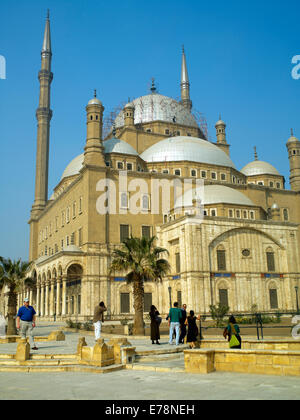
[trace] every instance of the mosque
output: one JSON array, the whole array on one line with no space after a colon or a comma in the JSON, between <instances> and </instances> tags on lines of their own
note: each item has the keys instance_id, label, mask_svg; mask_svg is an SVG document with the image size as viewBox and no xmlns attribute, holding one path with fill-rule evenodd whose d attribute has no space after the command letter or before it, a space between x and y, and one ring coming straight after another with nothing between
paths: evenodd
<instances>
[{"instance_id":1,"label":"mosque","mask_svg":"<svg viewBox=\"0 0 300 420\"><path fill-rule=\"evenodd\" d=\"M36 286L18 293L19 305L28 294L40 318L45 320L62 319L90 320L95 307L102 299L108 307L107 316L111 319L130 318L133 314L133 295L131 286L125 282L125 273L110 273L109 269L113 250L120 247L123 240L128 237L157 236L157 245L168 249L171 272L160 282L145 282L145 314L153 303L162 314L167 313L171 302L185 303L197 313L208 314L211 303L228 305L233 313L248 313L255 304L263 312L296 311L300 281L299 241L300 203L300 141L292 134L286 144L290 168L290 190L285 189L285 179L271 164L255 158L242 169L238 169L230 157L230 147L226 137L226 124L221 119L215 124L217 141L210 141L192 113L192 105L185 50L182 51L181 87L181 101L176 100L158 93L153 82L150 93L128 102L116 117L108 135L103 139L103 118L104 106L95 94L86 107L87 134L82 153L76 157L72 156L50 198L48 198L48 171L51 112L50 99L52 78L51 63L52 56L49 15L46 24L41 56L40 85L40 97L37 112L37 138L35 196L29 220L30 230L29 260L33 262L30 274ZM169 206L163 204L166 194L165 185L171 189ZM173 191L184 182L186 187L178 197ZM140 188L140 195L136 198L137 184Z\"/></svg>"}]
</instances>

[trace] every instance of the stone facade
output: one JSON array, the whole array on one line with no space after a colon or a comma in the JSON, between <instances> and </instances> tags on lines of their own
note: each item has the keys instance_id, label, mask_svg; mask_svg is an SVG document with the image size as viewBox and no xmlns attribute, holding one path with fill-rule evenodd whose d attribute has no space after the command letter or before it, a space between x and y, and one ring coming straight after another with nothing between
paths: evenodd
<instances>
[{"instance_id":1,"label":"stone facade","mask_svg":"<svg viewBox=\"0 0 300 420\"><path fill-rule=\"evenodd\" d=\"M147 113L147 119L136 124L134 120L135 107L130 102L124 109L124 125L113 128L105 142L102 138L102 125L104 106L95 96L87 105L87 137L83 155L69 165L68 170L54 190L52 197L44 205L40 197L46 187L48 164L40 157L39 150L49 146L48 134L50 125L50 96L43 105L45 132L38 131L36 195L30 218L30 238L29 257L33 264L29 275L36 280L36 288L20 291L18 305L22 303L24 296L28 296L42 319L91 319L95 307L102 299L108 307L107 316L113 318L130 318L133 314L132 288L124 281L125 273L109 273L112 252L126 236L157 236L157 244L166 248L170 253L171 273L160 283L145 283L145 313L152 302L163 313L167 313L171 301L184 302L197 313L208 313L210 304L227 303L234 313L248 312L254 304L262 311L291 311L296 309L296 286L300 287L299 237L300 207L300 168L299 141L294 137L288 141L289 158L291 163L292 190L285 189L284 177L276 172L247 175L236 168L230 159L230 148L226 138L225 123L220 120L216 125L216 143L208 142L197 124L186 125L187 115L192 121L189 85L187 71L183 71L184 78L181 82L182 100L176 108L177 118L172 117L172 107L152 120ZM158 183L165 181L171 182L187 180L191 183L201 179L204 185L204 194L207 186L218 185L224 189L224 198L216 197L204 205L204 216L200 223L191 211L174 212L174 182L171 186L169 211L165 211L163 204L165 193ZM186 145L182 155L173 160L166 155L159 160L157 155L144 160L140 155L153 146L159 147L162 140ZM42 68L47 67L47 91L50 95L50 59L52 55L50 39L50 24L47 20L45 51L42 55ZM135 199L136 183L142 184L145 189L139 199ZM105 147L111 139L119 146L106 153ZM115 193L115 204L110 195L103 198L106 188L113 184L110 194ZM232 200L237 191L245 198L240 201ZM98 210L102 206L117 210L104 213ZM139 208L138 212L131 211L133 203ZM174 102L165 97L165 106ZM195 157L186 157L195 148ZM129 144L135 151L127 151ZM126 186L122 185L125 173ZM151 95L157 95L153 87ZM41 83L41 92L46 87ZM182 66L186 66L185 55Z\"/></svg>"}]
</instances>

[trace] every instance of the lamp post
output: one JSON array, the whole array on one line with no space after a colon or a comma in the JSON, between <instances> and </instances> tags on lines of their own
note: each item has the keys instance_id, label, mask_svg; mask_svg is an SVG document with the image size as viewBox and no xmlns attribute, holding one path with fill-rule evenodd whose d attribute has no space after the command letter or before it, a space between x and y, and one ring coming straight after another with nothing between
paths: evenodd
<instances>
[{"instance_id":1,"label":"lamp post","mask_svg":"<svg viewBox=\"0 0 300 420\"><path fill-rule=\"evenodd\" d=\"M171 291L172 290L170 286L168 287L169 297L170 309L172 306Z\"/></svg>"},{"instance_id":2,"label":"lamp post","mask_svg":"<svg viewBox=\"0 0 300 420\"><path fill-rule=\"evenodd\" d=\"M299 313L299 309L298 296L298 288L299 290L298 286L295 286L296 298L296 302L297 314Z\"/></svg>"}]
</instances>

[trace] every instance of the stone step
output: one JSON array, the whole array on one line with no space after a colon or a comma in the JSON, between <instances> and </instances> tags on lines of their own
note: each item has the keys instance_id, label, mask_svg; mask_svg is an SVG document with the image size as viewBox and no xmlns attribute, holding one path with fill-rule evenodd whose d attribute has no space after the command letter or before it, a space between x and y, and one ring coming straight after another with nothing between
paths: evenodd
<instances>
[{"instance_id":1,"label":"stone step","mask_svg":"<svg viewBox=\"0 0 300 420\"><path fill-rule=\"evenodd\" d=\"M155 350L154 349L148 350L144 350L136 351L136 355L139 356L157 355L166 354L178 354L183 353L184 350L189 349L189 345L182 345L178 346L174 346L173 349L170 345L170 348L167 348Z\"/></svg>"},{"instance_id":2,"label":"stone step","mask_svg":"<svg viewBox=\"0 0 300 420\"><path fill-rule=\"evenodd\" d=\"M54 359L34 360L29 360L22 362L20 362L14 359L0 359L0 366L21 366L19 365L26 366L65 366L77 364L77 362L73 359L60 359L52 360Z\"/></svg>"},{"instance_id":3,"label":"stone step","mask_svg":"<svg viewBox=\"0 0 300 420\"><path fill-rule=\"evenodd\" d=\"M30 366L21 364L23 365L3 366L0 365L0 372L25 372L29 373L45 372L49 373L68 372L98 373L107 373L121 370L126 367L123 365L113 365L105 367L89 366L73 364L68 366L69 365L50 366L44 365Z\"/></svg>"},{"instance_id":4,"label":"stone step","mask_svg":"<svg viewBox=\"0 0 300 420\"><path fill-rule=\"evenodd\" d=\"M178 360L182 357L182 353L167 353L165 354L151 354L144 356L136 355L135 361L138 363L148 362L155 361L153 362L159 361Z\"/></svg>"}]
</instances>

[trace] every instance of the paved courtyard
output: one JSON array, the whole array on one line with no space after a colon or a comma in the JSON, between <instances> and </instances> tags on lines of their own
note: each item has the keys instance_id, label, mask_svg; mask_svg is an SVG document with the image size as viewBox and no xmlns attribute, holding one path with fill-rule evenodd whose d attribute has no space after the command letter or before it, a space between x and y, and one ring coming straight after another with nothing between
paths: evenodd
<instances>
[{"instance_id":1,"label":"paved courtyard","mask_svg":"<svg viewBox=\"0 0 300 420\"><path fill-rule=\"evenodd\" d=\"M169 372L162 372L130 370L122 370L105 374L67 372L69 373L44 373L0 372L0 400L55 400L74 400L78 399L85 400L214 400L234 399L239 400L259 399L266 400L300 400L300 377L288 377L217 372L206 375ZM66 342L38 342L39 349L36 353L75 353L79 335L66 331ZM149 338L143 339L128 339L139 350L153 349L170 347L167 342L167 337L163 337L161 346L152 346ZM39 336L47 335L58 326L48 323L38 325L35 333ZM16 343L0 345L0 353L13 353L16 348ZM85 335L88 346L94 344L94 339L92 335ZM168 365L179 362L170 360ZM104 336L105 342L109 340L108 336Z\"/></svg>"}]
</instances>

